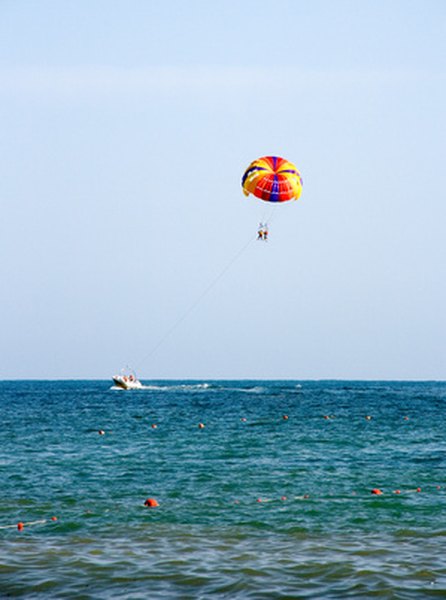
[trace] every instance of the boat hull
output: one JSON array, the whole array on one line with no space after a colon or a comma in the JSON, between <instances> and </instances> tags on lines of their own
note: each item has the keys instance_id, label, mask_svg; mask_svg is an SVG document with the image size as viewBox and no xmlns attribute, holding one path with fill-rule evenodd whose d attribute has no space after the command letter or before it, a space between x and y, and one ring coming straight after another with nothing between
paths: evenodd
<instances>
[{"instance_id":1,"label":"boat hull","mask_svg":"<svg viewBox=\"0 0 446 600\"><path fill-rule=\"evenodd\" d=\"M136 379L131 380L127 377L119 376L113 376L112 379L115 385L120 388L125 390L136 389L140 389L143 387L140 381Z\"/></svg>"}]
</instances>

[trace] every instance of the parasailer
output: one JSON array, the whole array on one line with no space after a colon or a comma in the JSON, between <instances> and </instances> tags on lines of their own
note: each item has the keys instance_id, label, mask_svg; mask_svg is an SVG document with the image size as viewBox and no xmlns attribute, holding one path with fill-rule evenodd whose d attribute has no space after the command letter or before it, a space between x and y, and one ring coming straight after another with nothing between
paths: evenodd
<instances>
[{"instance_id":1,"label":"parasailer","mask_svg":"<svg viewBox=\"0 0 446 600\"><path fill-rule=\"evenodd\" d=\"M294 164L281 157L275 156L266 156L253 161L246 170L242 178L242 186L243 192L247 197L251 194L264 201L275 203L296 200L301 196L303 181L300 173ZM266 240L268 237L268 229L266 224L260 223L257 240Z\"/></svg>"},{"instance_id":2,"label":"parasailer","mask_svg":"<svg viewBox=\"0 0 446 600\"><path fill-rule=\"evenodd\" d=\"M268 227L267 223L263 223L261 222L258 229L257 234L257 240L266 241L267 241L268 237Z\"/></svg>"}]
</instances>

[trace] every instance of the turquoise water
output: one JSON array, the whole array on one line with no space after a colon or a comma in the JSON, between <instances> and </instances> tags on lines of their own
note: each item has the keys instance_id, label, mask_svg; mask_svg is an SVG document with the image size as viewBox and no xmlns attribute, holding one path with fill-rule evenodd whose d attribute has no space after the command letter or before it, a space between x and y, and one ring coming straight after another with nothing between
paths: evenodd
<instances>
[{"instance_id":1,"label":"turquoise water","mask_svg":"<svg viewBox=\"0 0 446 600\"><path fill-rule=\"evenodd\" d=\"M370 598L413 598L446 597L446 526L445 522L446 456L445 428L446 383L296 381L150 382L146 389L129 392L114 390L105 381L29 382L0 382L0 598L53 598ZM148 497L157 499L160 507L148 508L143 504ZM383 492L380 496L370 493L375 487Z\"/></svg>"}]
</instances>

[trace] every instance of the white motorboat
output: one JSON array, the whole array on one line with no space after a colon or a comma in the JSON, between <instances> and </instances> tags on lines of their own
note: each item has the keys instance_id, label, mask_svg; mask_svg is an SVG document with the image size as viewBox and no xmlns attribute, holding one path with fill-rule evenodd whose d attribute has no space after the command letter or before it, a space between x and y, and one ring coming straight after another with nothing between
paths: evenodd
<instances>
[{"instance_id":1,"label":"white motorboat","mask_svg":"<svg viewBox=\"0 0 446 600\"><path fill-rule=\"evenodd\" d=\"M115 375L111 378L116 386L122 389L130 390L131 389L142 389L142 384L137 378L133 371L125 370L123 369L119 375Z\"/></svg>"}]
</instances>

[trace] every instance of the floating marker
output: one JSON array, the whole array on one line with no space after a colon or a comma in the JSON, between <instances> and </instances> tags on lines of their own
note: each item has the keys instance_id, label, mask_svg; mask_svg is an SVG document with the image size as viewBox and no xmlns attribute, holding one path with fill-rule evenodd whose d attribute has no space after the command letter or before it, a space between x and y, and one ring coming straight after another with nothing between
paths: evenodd
<instances>
[{"instance_id":1,"label":"floating marker","mask_svg":"<svg viewBox=\"0 0 446 600\"><path fill-rule=\"evenodd\" d=\"M144 506L151 507L151 508L160 506L156 499L152 498L148 498L144 503Z\"/></svg>"},{"instance_id":2,"label":"floating marker","mask_svg":"<svg viewBox=\"0 0 446 600\"><path fill-rule=\"evenodd\" d=\"M205 428L205 425L204 424L200 422L198 425L198 428L201 429Z\"/></svg>"},{"instance_id":3,"label":"floating marker","mask_svg":"<svg viewBox=\"0 0 446 600\"><path fill-rule=\"evenodd\" d=\"M418 493L422 492L422 488L420 487L419 487L415 489L399 490L401 489L394 490L393 494L401 494L414 493ZM438 485L436 489L440 489Z\"/></svg>"},{"instance_id":4,"label":"floating marker","mask_svg":"<svg viewBox=\"0 0 446 600\"><path fill-rule=\"evenodd\" d=\"M23 530L25 526L30 526L38 524L43 524L47 523L47 519L41 519L43 520L39 520L28 522L19 522L13 525L4 525L0 526L0 530L12 528L16 528L20 531L22 531ZM57 521L57 517L51 517L52 522L53 521Z\"/></svg>"},{"instance_id":5,"label":"floating marker","mask_svg":"<svg viewBox=\"0 0 446 600\"><path fill-rule=\"evenodd\" d=\"M371 493L374 495L382 495L383 493L380 489L376 488L375 488L371 490Z\"/></svg>"}]
</instances>

